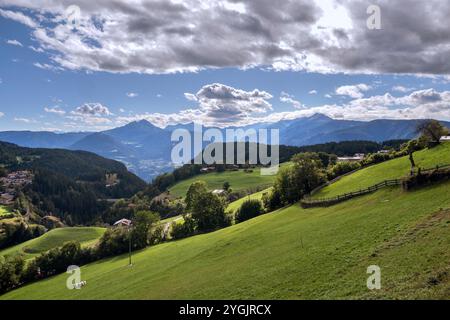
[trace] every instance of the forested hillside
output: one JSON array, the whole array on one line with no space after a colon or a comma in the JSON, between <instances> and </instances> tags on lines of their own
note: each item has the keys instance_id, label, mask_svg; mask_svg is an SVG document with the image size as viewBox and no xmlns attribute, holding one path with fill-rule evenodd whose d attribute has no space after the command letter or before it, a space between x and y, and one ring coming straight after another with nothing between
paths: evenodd
<instances>
[{"instance_id":1,"label":"forested hillside","mask_svg":"<svg viewBox=\"0 0 450 320\"><path fill-rule=\"evenodd\" d=\"M145 188L146 183L135 175L127 171L125 165L116 161L103 158L92 153L81 151L71 151L59 149L40 149L24 148L12 144L0 142L0 165L5 168L7 172L28 171L33 175L32 183L25 186L22 190L18 190L18 194L22 194L29 200L39 216L53 215L71 224L82 224L91 222L100 216L108 205L102 200L110 198L126 198ZM24 211L30 208L22 208L24 200L20 202L16 200L13 206Z\"/></svg>"}]
</instances>

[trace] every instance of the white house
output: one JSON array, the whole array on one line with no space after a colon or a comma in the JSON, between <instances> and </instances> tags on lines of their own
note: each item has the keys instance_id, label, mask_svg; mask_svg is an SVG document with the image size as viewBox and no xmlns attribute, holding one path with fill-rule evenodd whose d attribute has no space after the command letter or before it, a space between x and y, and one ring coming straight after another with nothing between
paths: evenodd
<instances>
[{"instance_id":1,"label":"white house","mask_svg":"<svg viewBox=\"0 0 450 320\"><path fill-rule=\"evenodd\" d=\"M364 159L365 154L360 153L358 153L353 156L354 157L338 157L337 162L356 162L360 161Z\"/></svg>"},{"instance_id":2,"label":"white house","mask_svg":"<svg viewBox=\"0 0 450 320\"><path fill-rule=\"evenodd\" d=\"M450 141L450 136L442 136L440 139L441 142L446 141Z\"/></svg>"}]
</instances>

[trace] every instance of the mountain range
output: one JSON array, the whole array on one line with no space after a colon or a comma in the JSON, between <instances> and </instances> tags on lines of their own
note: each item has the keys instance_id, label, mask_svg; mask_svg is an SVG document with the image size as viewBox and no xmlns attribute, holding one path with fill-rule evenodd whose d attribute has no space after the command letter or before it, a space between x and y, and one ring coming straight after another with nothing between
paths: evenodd
<instances>
[{"instance_id":1,"label":"mountain range","mask_svg":"<svg viewBox=\"0 0 450 320\"><path fill-rule=\"evenodd\" d=\"M57 133L50 132L10 131L0 132L0 141L4 141L27 147L56 148L90 151L98 154L104 157L120 161L126 165L128 169L147 181L161 173L170 171L173 167L170 161L171 151L173 144L170 138L173 131L180 128L194 131L194 123L168 126L164 129L157 127L145 120L130 123L124 126L100 132ZM419 120L390 120L356 121L333 119L322 114L315 114L313 116L281 121L274 123L261 123L244 127L241 129L279 129L280 137L280 144L294 146L302 146L330 142L361 140L380 142L395 139L409 139L416 136L416 128ZM446 127L450 128L450 122L442 122ZM226 129L220 129L223 133Z\"/></svg>"}]
</instances>

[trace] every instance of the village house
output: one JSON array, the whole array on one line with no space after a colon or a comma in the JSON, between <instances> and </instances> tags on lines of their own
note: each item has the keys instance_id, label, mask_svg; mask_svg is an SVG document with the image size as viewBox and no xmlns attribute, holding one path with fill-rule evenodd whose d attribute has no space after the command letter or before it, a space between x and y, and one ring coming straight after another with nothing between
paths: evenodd
<instances>
[{"instance_id":1,"label":"village house","mask_svg":"<svg viewBox=\"0 0 450 320\"><path fill-rule=\"evenodd\" d=\"M33 176L31 172L27 171L18 171L9 173L6 177L0 178L0 185L3 191L0 195L0 204L7 205L11 205L14 201L17 191L21 189L32 182Z\"/></svg>"},{"instance_id":2,"label":"village house","mask_svg":"<svg viewBox=\"0 0 450 320\"><path fill-rule=\"evenodd\" d=\"M441 142L448 141L450 141L450 136L442 136L440 139Z\"/></svg>"},{"instance_id":3,"label":"village house","mask_svg":"<svg viewBox=\"0 0 450 320\"><path fill-rule=\"evenodd\" d=\"M208 167L200 169L200 172L203 173L207 173L215 171L215 167Z\"/></svg>"},{"instance_id":4,"label":"village house","mask_svg":"<svg viewBox=\"0 0 450 320\"><path fill-rule=\"evenodd\" d=\"M364 159L365 154L361 153L357 153L352 157L348 156L344 157L338 157L337 162L356 162L360 161Z\"/></svg>"},{"instance_id":5,"label":"village house","mask_svg":"<svg viewBox=\"0 0 450 320\"><path fill-rule=\"evenodd\" d=\"M217 190L213 190L212 193L216 195L224 195L226 193L225 190L221 189L215 189Z\"/></svg>"}]
</instances>

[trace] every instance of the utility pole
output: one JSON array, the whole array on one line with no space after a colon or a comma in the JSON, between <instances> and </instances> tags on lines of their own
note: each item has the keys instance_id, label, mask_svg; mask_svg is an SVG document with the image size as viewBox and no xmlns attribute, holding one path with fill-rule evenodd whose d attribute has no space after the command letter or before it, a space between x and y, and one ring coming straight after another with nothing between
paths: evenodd
<instances>
[{"instance_id":1,"label":"utility pole","mask_svg":"<svg viewBox=\"0 0 450 320\"><path fill-rule=\"evenodd\" d=\"M132 237L131 230L131 223L128 228L129 240L129 265L131 268L132 264L131 257L132 253L130 252L132 252L131 237Z\"/></svg>"},{"instance_id":2,"label":"utility pole","mask_svg":"<svg viewBox=\"0 0 450 320\"><path fill-rule=\"evenodd\" d=\"M129 262L128 266L132 267L132 262L131 258L132 254L132 239L131 241L132 233L131 234L132 226L132 221L124 218L120 220L119 220L114 223L114 226L118 226L127 227L129 239Z\"/></svg>"}]
</instances>

